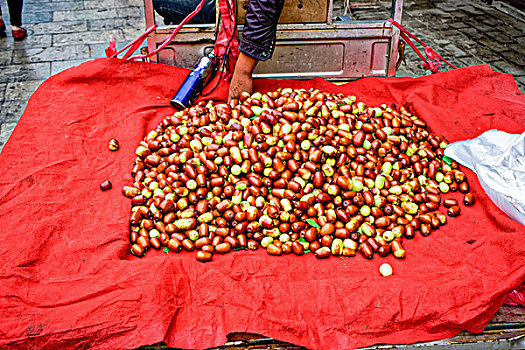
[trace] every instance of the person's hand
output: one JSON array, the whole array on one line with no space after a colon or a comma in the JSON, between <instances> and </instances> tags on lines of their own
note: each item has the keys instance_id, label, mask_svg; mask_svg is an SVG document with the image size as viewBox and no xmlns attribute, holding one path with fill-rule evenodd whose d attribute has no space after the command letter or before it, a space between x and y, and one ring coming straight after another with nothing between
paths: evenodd
<instances>
[{"instance_id":1,"label":"person's hand","mask_svg":"<svg viewBox=\"0 0 525 350\"><path fill-rule=\"evenodd\" d=\"M252 90L252 74L258 61L255 59L246 55L241 52L237 61L235 67L230 84L228 98L228 102L234 99L238 99L241 93L245 91L251 94Z\"/></svg>"},{"instance_id":2,"label":"person's hand","mask_svg":"<svg viewBox=\"0 0 525 350\"><path fill-rule=\"evenodd\" d=\"M251 74L248 74L244 72L239 72L235 70L231 80L229 88L228 101L229 103L233 99L238 99L242 92L248 92L250 95L252 92L252 78Z\"/></svg>"}]
</instances>

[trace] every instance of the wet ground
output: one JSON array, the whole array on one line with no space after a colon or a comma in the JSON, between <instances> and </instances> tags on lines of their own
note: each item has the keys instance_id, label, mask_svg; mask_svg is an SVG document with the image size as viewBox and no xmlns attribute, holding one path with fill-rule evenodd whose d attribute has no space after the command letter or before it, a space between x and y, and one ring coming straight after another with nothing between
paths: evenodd
<instances>
[{"instance_id":1,"label":"wet ground","mask_svg":"<svg viewBox=\"0 0 525 350\"><path fill-rule=\"evenodd\" d=\"M494 1L492 6L485 1L457 1L405 0L403 10L403 25L425 43L458 68L478 64L488 64L494 69L501 72L513 74L521 92L525 91L525 14L500 1ZM349 1L355 3L355 7L350 7L349 15L358 20L375 19L390 11L391 1L368 1ZM406 61L397 72L397 76L418 76L423 75L417 55L407 45L405 50L406 56ZM451 69L447 65L441 71ZM362 3L366 6L359 6L358 2Z\"/></svg>"},{"instance_id":2,"label":"wet ground","mask_svg":"<svg viewBox=\"0 0 525 350\"><path fill-rule=\"evenodd\" d=\"M113 35L121 46L133 39L145 29L143 0L24 0L23 22L29 33L28 38L21 42L14 42L8 29L7 38L0 38L0 148L5 143L25 108L28 98L46 78L63 70L91 59L104 56L104 50ZM492 6L481 0L456 1L452 0L407 0L404 5L403 24L426 43L456 66L461 67L469 65L485 63L499 71L513 74L520 89L525 92L525 15L500 1L494 1ZM354 19L375 19L388 17L391 1L375 0L349 1L346 13ZM420 62L415 54L407 46L405 63L398 71L398 76L420 76L428 73L419 68ZM4 21L8 22L6 0L0 0ZM340 14L344 14L344 3L338 0L333 8Z\"/></svg>"}]
</instances>

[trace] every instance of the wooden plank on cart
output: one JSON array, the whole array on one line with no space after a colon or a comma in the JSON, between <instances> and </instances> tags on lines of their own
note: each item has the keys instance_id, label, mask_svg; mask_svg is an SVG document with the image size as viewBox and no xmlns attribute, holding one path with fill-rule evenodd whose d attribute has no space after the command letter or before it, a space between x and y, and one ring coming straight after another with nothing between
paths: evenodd
<instances>
[{"instance_id":1,"label":"wooden plank on cart","mask_svg":"<svg viewBox=\"0 0 525 350\"><path fill-rule=\"evenodd\" d=\"M326 22L328 13L328 2L325 0L286 0L284 4L283 10L278 23L285 24L316 23L321 23ZM244 24L244 20L249 0L237 0L238 16L238 24Z\"/></svg>"}]
</instances>

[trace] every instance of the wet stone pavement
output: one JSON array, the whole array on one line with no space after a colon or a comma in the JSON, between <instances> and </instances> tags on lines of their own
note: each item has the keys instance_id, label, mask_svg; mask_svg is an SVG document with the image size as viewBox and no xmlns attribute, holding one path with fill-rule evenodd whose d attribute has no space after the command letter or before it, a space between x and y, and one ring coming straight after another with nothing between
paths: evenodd
<instances>
[{"instance_id":1,"label":"wet stone pavement","mask_svg":"<svg viewBox=\"0 0 525 350\"><path fill-rule=\"evenodd\" d=\"M143 0L24 0L23 17L23 25L28 31L28 36L23 42L14 42L8 26L7 38L0 38L0 148L5 143L24 110L30 96L45 79L61 71L91 59L105 56L104 50L113 36L117 39L117 46L120 47L132 40L145 29ZM8 25L9 17L5 0L0 0L4 22Z\"/></svg>"},{"instance_id":2,"label":"wet stone pavement","mask_svg":"<svg viewBox=\"0 0 525 350\"><path fill-rule=\"evenodd\" d=\"M0 149L7 140L26 106L28 98L45 79L63 70L91 59L105 56L104 51L113 35L117 40L117 48L133 39L145 29L143 0L24 0L23 24L29 35L23 42L14 42L8 29L6 38L0 38ZM513 74L521 92L525 91L525 14L499 1L494 1L492 6L481 0L458 1L454 0L405 0L402 24L457 67L486 63L496 70ZM368 0L364 1L351 1L350 16L355 19L384 19L389 15L390 0ZM419 68L420 62L416 54L406 47L406 62L398 71L398 76L421 76L429 73ZM4 21L8 24L8 13L5 0L0 0Z\"/></svg>"},{"instance_id":3,"label":"wet stone pavement","mask_svg":"<svg viewBox=\"0 0 525 350\"><path fill-rule=\"evenodd\" d=\"M525 92L525 14L500 1L494 1L492 7L483 1L473 1L405 0L403 11L403 25L426 44L456 67L461 67L480 64L488 64L495 70L513 75L519 88ZM412 49L406 44L405 52L406 56L406 64L402 64L395 75L399 76L418 76L429 74L420 68L421 61ZM391 1L385 0L376 1L375 11L368 8L359 8L351 12L353 18L360 20L377 18L380 14L390 10ZM447 65L442 63L441 71L452 69ZM423 48L418 44L419 49L423 54Z\"/></svg>"}]
</instances>

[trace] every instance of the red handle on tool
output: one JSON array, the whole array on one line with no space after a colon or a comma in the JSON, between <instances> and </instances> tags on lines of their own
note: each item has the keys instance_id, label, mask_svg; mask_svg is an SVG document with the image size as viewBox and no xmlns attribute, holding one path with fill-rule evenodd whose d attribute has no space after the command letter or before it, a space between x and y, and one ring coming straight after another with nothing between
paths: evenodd
<instances>
[{"instance_id":1,"label":"red handle on tool","mask_svg":"<svg viewBox=\"0 0 525 350\"><path fill-rule=\"evenodd\" d=\"M441 65L440 59L442 60L454 69L457 68L437 53L429 46L425 44L418 38L410 32L400 24L391 18L389 18L388 21L398 28L401 36L423 61L422 65L423 69L428 70L428 69L435 73L439 72L438 67L442 66ZM425 58L410 39L411 37L424 47L424 51L427 58Z\"/></svg>"}]
</instances>

